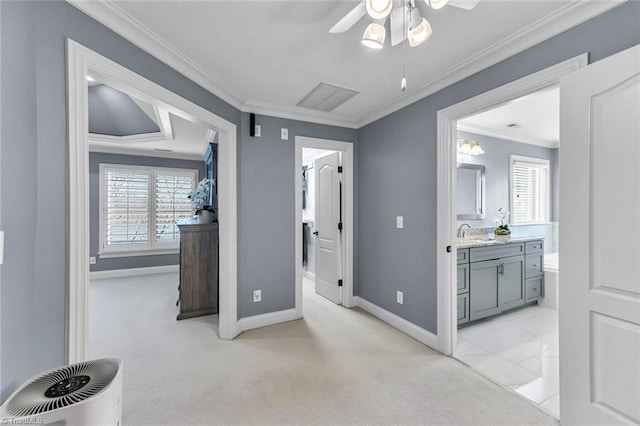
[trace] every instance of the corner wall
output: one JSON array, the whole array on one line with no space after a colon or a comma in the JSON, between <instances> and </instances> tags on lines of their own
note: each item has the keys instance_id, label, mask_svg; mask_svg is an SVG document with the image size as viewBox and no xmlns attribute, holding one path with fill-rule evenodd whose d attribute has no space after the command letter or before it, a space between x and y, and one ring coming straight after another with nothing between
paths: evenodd
<instances>
[{"instance_id":1,"label":"corner wall","mask_svg":"<svg viewBox=\"0 0 640 426\"><path fill-rule=\"evenodd\" d=\"M437 111L586 52L590 52L591 63L640 43L640 2L629 1L601 15L463 80L362 128L358 131L358 248L358 296L363 298L435 334L437 330L436 255L438 250L446 249L436 247L436 165ZM405 216L404 229L395 229L395 218L398 214ZM395 302L396 289L404 292L404 306Z\"/></svg>"}]
</instances>

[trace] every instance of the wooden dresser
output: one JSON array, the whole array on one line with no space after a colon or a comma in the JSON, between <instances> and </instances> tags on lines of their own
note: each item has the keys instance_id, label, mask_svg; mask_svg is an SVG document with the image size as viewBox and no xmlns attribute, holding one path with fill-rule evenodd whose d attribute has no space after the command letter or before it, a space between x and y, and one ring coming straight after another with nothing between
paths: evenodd
<instances>
[{"instance_id":1,"label":"wooden dresser","mask_svg":"<svg viewBox=\"0 0 640 426\"><path fill-rule=\"evenodd\" d=\"M179 302L180 310L177 320L200 316L218 313L218 237L218 223L200 224L192 220L178 221L181 236L180 249L180 269Z\"/></svg>"}]
</instances>

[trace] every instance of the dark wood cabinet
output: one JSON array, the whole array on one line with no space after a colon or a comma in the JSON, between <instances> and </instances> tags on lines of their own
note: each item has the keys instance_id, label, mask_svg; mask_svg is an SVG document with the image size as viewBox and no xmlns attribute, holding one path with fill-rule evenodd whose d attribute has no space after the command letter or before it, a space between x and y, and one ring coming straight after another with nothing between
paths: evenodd
<instances>
[{"instance_id":1,"label":"dark wood cabinet","mask_svg":"<svg viewBox=\"0 0 640 426\"><path fill-rule=\"evenodd\" d=\"M217 314L218 310L218 223L198 224L200 223L177 223L181 233L180 252L180 270L179 301L180 311L177 317L178 320L204 315Z\"/></svg>"}]
</instances>

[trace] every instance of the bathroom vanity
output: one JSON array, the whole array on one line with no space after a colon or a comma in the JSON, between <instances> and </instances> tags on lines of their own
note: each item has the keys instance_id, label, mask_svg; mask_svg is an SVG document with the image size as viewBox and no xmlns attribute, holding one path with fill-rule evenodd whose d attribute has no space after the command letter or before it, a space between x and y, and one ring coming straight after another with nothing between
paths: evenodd
<instances>
[{"instance_id":1,"label":"bathroom vanity","mask_svg":"<svg viewBox=\"0 0 640 426\"><path fill-rule=\"evenodd\" d=\"M536 301L544 297L544 241L536 237L515 238L507 242L471 240L458 245L457 254L457 320L458 326L466 325L471 322L488 317L497 315Z\"/></svg>"}]
</instances>

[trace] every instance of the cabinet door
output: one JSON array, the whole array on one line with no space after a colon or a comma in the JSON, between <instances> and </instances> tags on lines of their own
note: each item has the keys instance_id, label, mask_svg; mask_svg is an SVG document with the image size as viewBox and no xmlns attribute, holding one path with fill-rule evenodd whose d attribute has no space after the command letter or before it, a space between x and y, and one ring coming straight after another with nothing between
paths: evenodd
<instances>
[{"instance_id":1,"label":"cabinet door","mask_svg":"<svg viewBox=\"0 0 640 426\"><path fill-rule=\"evenodd\" d=\"M504 258L500 260L501 263L498 269L499 277L499 304L501 312L524 304L525 297L524 288L524 256L517 256L515 257Z\"/></svg>"},{"instance_id":2,"label":"cabinet door","mask_svg":"<svg viewBox=\"0 0 640 426\"><path fill-rule=\"evenodd\" d=\"M499 277L498 268L503 262L502 260L492 260L488 261L480 262L470 264L470 320L475 320L500 313L498 293L499 286L498 281Z\"/></svg>"},{"instance_id":3,"label":"cabinet door","mask_svg":"<svg viewBox=\"0 0 640 426\"><path fill-rule=\"evenodd\" d=\"M457 270L457 294L465 293L469 292L469 264L464 264L462 265L458 265Z\"/></svg>"},{"instance_id":4,"label":"cabinet door","mask_svg":"<svg viewBox=\"0 0 640 426\"><path fill-rule=\"evenodd\" d=\"M470 294L467 293L458 295L457 300L457 324L460 325L468 322L470 318L469 311L469 295Z\"/></svg>"}]
</instances>

